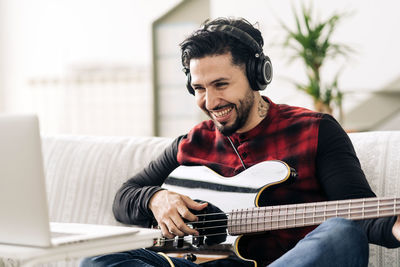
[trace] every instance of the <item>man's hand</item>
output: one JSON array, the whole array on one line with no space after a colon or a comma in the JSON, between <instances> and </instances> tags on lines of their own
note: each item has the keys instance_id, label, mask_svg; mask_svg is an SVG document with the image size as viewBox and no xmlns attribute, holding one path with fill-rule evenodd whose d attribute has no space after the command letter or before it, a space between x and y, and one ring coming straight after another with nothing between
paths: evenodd
<instances>
[{"instance_id":1,"label":"man's hand","mask_svg":"<svg viewBox=\"0 0 400 267\"><path fill-rule=\"evenodd\" d=\"M397 219L394 225L393 224L392 232L393 234L397 239L398 240L400 241L400 216L397 216Z\"/></svg>"},{"instance_id":2,"label":"man's hand","mask_svg":"<svg viewBox=\"0 0 400 267\"><path fill-rule=\"evenodd\" d=\"M176 236L184 236L185 234L192 235L198 235L199 233L185 224L183 218L189 221L197 221L199 218L189 211L189 209L196 210L203 210L207 205L207 203L199 203L191 199L187 196L166 190L162 190L155 193L150 200L149 207L153 213L161 229L163 236L168 238L172 238Z\"/></svg>"}]
</instances>

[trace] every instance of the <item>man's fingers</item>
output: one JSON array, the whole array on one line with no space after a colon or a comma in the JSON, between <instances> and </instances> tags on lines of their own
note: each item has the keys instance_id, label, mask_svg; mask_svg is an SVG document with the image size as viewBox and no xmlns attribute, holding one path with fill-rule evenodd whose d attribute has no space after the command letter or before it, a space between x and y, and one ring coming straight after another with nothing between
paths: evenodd
<instances>
[{"instance_id":1,"label":"man's fingers","mask_svg":"<svg viewBox=\"0 0 400 267\"><path fill-rule=\"evenodd\" d=\"M161 224L159 225L163 236L167 238L174 238L174 235L170 233L168 229L164 224Z\"/></svg>"},{"instance_id":2,"label":"man's fingers","mask_svg":"<svg viewBox=\"0 0 400 267\"><path fill-rule=\"evenodd\" d=\"M198 232L190 227L184 222L182 218L184 216L181 214L177 214L171 216L173 223L169 229L171 232L171 229L173 233L179 236L183 236L184 234L193 235L198 235ZM197 217L192 214L195 218L196 219ZM187 212L191 213L187 210L186 208Z\"/></svg>"},{"instance_id":3,"label":"man's fingers","mask_svg":"<svg viewBox=\"0 0 400 267\"><path fill-rule=\"evenodd\" d=\"M168 220L161 224L160 225L161 230L164 237L170 238L174 238L176 236L194 235L198 235L198 231L195 230L191 228L183 222L182 218L178 215L178 217L172 217Z\"/></svg>"},{"instance_id":4,"label":"man's fingers","mask_svg":"<svg viewBox=\"0 0 400 267\"><path fill-rule=\"evenodd\" d=\"M188 226L184 221L184 219L191 221L196 221L199 219L188 209L197 210L203 210L207 205L207 203L199 203L189 198L189 197L165 190L163 190L154 194L149 205L149 206L158 222L164 236L168 238L172 238L175 236L194 235L199 235L198 231Z\"/></svg>"},{"instance_id":5,"label":"man's fingers","mask_svg":"<svg viewBox=\"0 0 400 267\"><path fill-rule=\"evenodd\" d=\"M181 217L189 221L196 221L198 220L197 216L190 212L190 211L187 207L183 206L179 207L177 207L179 213Z\"/></svg>"},{"instance_id":6,"label":"man's fingers","mask_svg":"<svg viewBox=\"0 0 400 267\"><path fill-rule=\"evenodd\" d=\"M188 208L199 211L200 210L204 209L208 204L207 202L201 203L197 202L186 196L183 196L182 198Z\"/></svg>"}]
</instances>

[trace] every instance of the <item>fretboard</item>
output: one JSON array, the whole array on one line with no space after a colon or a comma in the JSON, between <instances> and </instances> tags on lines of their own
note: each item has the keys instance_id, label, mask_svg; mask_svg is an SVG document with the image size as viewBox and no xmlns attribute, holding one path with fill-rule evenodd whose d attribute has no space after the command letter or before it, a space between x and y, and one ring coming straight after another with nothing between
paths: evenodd
<instances>
[{"instance_id":1,"label":"fretboard","mask_svg":"<svg viewBox=\"0 0 400 267\"><path fill-rule=\"evenodd\" d=\"M320 202L277 206L259 207L245 209L235 210L229 213L228 222L228 231L230 235L235 235L262 232L274 230L316 225L320 224L329 218L340 217L353 220L357 220L393 216L398 214L400 210L400 197L386 197L384 198L369 198Z\"/></svg>"}]
</instances>

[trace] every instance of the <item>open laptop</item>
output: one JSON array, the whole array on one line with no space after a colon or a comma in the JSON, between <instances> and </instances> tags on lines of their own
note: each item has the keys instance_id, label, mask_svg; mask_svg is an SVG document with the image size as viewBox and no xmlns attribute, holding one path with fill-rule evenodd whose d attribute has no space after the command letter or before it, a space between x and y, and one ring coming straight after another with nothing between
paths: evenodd
<instances>
[{"instance_id":1,"label":"open laptop","mask_svg":"<svg viewBox=\"0 0 400 267\"><path fill-rule=\"evenodd\" d=\"M49 223L48 209L46 191L38 118L34 115L0 115L0 239L0 243L30 246L48 247L94 239L105 238L113 236L134 235L138 232L140 228L129 227L60 223ZM51 232L55 232L55 237Z\"/></svg>"}]
</instances>

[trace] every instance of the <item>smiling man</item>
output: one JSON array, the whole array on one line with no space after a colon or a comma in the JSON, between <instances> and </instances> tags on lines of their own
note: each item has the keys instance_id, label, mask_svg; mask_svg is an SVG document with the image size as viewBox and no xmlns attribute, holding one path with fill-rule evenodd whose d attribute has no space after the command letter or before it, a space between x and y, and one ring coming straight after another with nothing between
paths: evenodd
<instances>
[{"instance_id":1,"label":"smiling man","mask_svg":"<svg viewBox=\"0 0 400 267\"><path fill-rule=\"evenodd\" d=\"M188 134L179 137L154 161L142 171L124 183L116 195L113 209L116 219L121 222L149 227L155 220L166 238L188 235L199 235L198 231L186 225L185 221L195 221L199 219L194 212L209 208L210 204L197 202L187 197L160 187L171 172L180 165L205 165L223 176L231 177L260 162L271 160L283 161L296 170L298 175L294 180L268 192L268 202L276 204L301 203L375 196L368 184L347 134L330 115L318 113L302 108L275 103L270 99L261 95L259 91L265 89L272 79L272 67L270 59L263 52L263 39L259 30L244 19L220 19L205 22L202 27L181 43L182 61L187 81L187 90L194 95L197 105L211 118L195 126ZM284 266L368 266L368 242L390 247L400 247L399 220L395 217L363 220L356 222L339 218L328 220L317 227L304 227L292 229L284 229L263 233L261 242L249 243L247 249L255 255L254 259L259 265ZM185 259L169 257L144 249L85 259L82 266L199 266ZM235 257L207 262L200 266L254 266L254 262Z\"/></svg>"}]
</instances>

